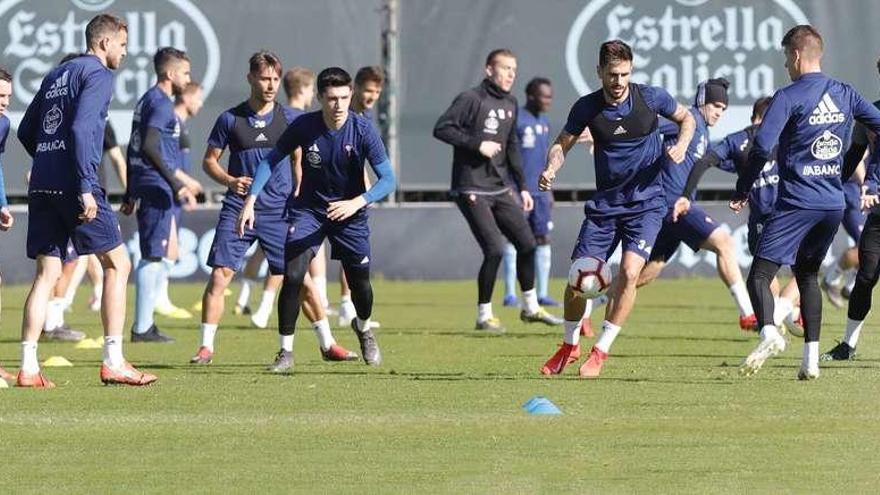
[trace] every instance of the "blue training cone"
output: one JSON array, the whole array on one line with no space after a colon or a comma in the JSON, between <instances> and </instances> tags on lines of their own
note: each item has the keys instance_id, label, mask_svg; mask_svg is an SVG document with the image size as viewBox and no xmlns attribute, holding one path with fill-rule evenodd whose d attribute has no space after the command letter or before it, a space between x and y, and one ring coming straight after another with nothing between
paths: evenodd
<instances>
[{"instance_id":1,"label":"blue training cone","mask_svg":"<svg viewBox=\"0 0 880 495\"><path fill-rule=\"evenodd\" d=\"M541 396L537 396L528 400L522 407L525 412L531 415L559 415L563 414L562 412L553 402L546 398Z\"/></svg>"}]
</instances>

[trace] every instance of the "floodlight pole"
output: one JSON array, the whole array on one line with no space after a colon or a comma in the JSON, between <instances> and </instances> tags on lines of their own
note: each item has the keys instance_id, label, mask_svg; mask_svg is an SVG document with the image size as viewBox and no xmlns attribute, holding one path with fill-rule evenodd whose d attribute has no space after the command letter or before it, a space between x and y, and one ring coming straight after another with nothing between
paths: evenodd
<instances>
[{"instance_id":1,"label":"floodlight pole","mask_svg":"<svg viewBox=\"0 0 880 495\"><path fill-rule=\"evenodd\" d=\"M400 182L400 151L398 130L399 116L399 83L400 79L399 48L399 0L383 0L382 11L382 63L386 76L383 97L379 102L380 108L379 114L382 136L388 150L393 171ZM387 203L396 204L401 196L399 189L394 194L388 197Z\"/></svg>"}]
</instances>

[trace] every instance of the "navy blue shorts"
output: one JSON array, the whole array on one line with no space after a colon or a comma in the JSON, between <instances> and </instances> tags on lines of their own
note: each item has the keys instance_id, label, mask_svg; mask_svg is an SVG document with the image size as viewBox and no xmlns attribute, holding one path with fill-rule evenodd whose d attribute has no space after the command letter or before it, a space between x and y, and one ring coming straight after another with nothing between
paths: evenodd
<instances>
[{"instance_id":1,"label":"navy blue shorts","mask_svg":"<svg viewBox=\"0 0 880 495\"><path fill-rule=\"evenodd\" d=\"M751 255L754 256L757 251L758 242L763 231L764 227L769 219L770 215L759 215L750 215L748 220L747 229L747 238L748 248Z\"/></svg>"},{"instance_id":2,"label":"navy blue shorts","mask_svg":"<svg viewBox=\"0 0 880 495\"><path fill-rule=\"evenodd\" d=\"M285 254L285 260L292 260L304 252L311 251L314 255L326 237L329 241L331 248L331 258L341 261L344 266L348 266L368 268L370 263L370 252L368 217L368 212L364 208L345 221L337 222L327 219L325 211L311 208L292 209L288 217L289 229L286 237Z\"/></svg>"},{"instance_id":3,"label":"navy blue shorts","mask_svg":"<svg viewBox=\"0 0 880 495\"><path fill-rule=\"evenodd\" d=\"M145 259L154 259L166 257L171 230L172 221L175 217L174 202L170 193L160 187L150 186L140 188L136 194L139 201L136 214L138 228L141 257Z\"/></svg>"},{"instance_id":4,"label":"navy blue shorts","mask_svg":"<svg viewBox=\"0 0 880 495\"><path fill-rule=\"evenodd\" d=\"M759 238L755 256L782 265L822 262L840 225L843 215L843 210L812 210L779 208L775 211L764 226Z\"/></svg>"},{"instance_id":5,"label":"navy blue shorts","mask_svg":"<svg viewBox=\"0 0 880 495\"><path fill-rule=\"evenodd\" d=\"M844 212L843 225L845 230L851 239L852 239L857 245L866 220L867 214L861 210L861 188L858 184L848 181L843 186L846 208Z\"/></svg>"},{"instance_id":6,"label":"navy blue shorts","mask_svg":"<svg viewBox=\"0 0 880 495\"><path fill-rule=\"evenodd\" d=\"M244 237L239 237L236 228L239 209L224 205L221 209L212 245L206 263L213 268L224 267L237 271L242 268L247 250L251 247L254 241L258 242L266 256L270 273L277 275L284 273L284 247L289 225L286 220L284 208L269 210L256 210L255 215L254 229L246 229Z\"/></svg>"},{"instance_id":7,"label":"navy blue shorts","mask_svg":"<svg viewBox=\"0 0 880 495\"><path fill-rule=\"evenodd\" d=\"M682 242L689 246L693 251L698 251L704 243L719 225L709 216L707 212L698 206L692 205L688 213L680 218L677 222L672 222L672 208L668 210L663 222L663 226L657 236L650 259L655 260L668 261L675 253Z\"/></svg>"},{"instance_id":8,"label":"navy blue shorts","mask_svg":"<svg viewBox=\"0 0 880 495\"><path fill-rule=\"evenodd\" d=\"M534 202L534 208L528 215L528 222L534 236L537 237L547 237L553 228L552 215L552 198L549 192L537 192L532 195Z\"/></svg>"},{"instance_id":9,"label":"navy blue shorts","mask_svg":"<svg viewBox=\"0 0 880 495\"><path fill-rule=\"evenodd\" d=\"M633 252L647 259L650 257L657 235L661 228L667 208L664 202L648 203L644 202L634 203L612 213L602 209L592 208L589 201L585 209L586 217L582 224L576 245L572 254L572 260L588 256L607 261L614 252L618 244L622 243L623 250Z\"/></svg>"},{"instance_id":10,"label":"navy blue shorts","mask_svg":"<svg viewBox=\"0 0 880 495\"><path fill-rule=\"evenodd\" d=\"M28 198L28 208L27 257L34 259L41 255L53 256L66 260L74 256L108 252L123 243L118 221L107 200L103 189L93 192L98 209L96 218L88 223L81 223L78 217L83 211L80 194L73 194L38 192L30 192ZM68 252L69 243L75 252Z\"/></svg>"}]
</instances>

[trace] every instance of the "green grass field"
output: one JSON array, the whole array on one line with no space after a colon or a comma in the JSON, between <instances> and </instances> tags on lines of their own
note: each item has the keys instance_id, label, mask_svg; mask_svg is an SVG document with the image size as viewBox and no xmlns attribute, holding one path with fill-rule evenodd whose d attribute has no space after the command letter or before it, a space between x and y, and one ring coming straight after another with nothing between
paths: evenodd
<instances>
[{"instance_id":1,"label":"green grass field","mask_svg":"<svg viewBox=\"0 0 880 495\"><path fill-rule=\"evenodd\" d=\"M616 344L600 380L578 380L575 365L562 377L544 378L536 372L560 339L560 329L520 324L515 310L495 307L510 332L501 338L473 334L475 286L470 282L440 283L377 282L375 318L383 324L377 335L386 361L377 370L358 363L322 363L313 332L306 328L296 334L296 373L279 377L262 371L278 347L274 330L250 330L244 317L227 316L221 327L214 365L194 368L186 363L198 344L197 321L158 321L178 342L172 345L125 344L130 361L161 375L157 385L142 389L102 387L97 376L101 350L76 350L69 344L41 344L39 356L65 355L76 367L46 369L59 388L49 391L0 389L0 448L4 453L0 493L555 493L878 493L880 487L880 357L872 320L863 334L859 361L825 366L820 380L804 384L795 379L802 347L798 341L751 379L738 376L737 365L754 345L754 335L743 335L736 326L736 312L726 290L715 280L661 281L643 291L633 317ZM24 287L3 287L0 364L15 370L19 357L18 332ZM566 413L561 416L528 416L519 406L536 394L550 398ZM844 313L826 306L823 351L840 337ZM79 301L67 321L98 337L96 317ZM173 285L172 299L187 307L199 297L201 285ZM334 331L342 344L356 349L356 340L348 328Z\"/></svg>"}]
</instances>

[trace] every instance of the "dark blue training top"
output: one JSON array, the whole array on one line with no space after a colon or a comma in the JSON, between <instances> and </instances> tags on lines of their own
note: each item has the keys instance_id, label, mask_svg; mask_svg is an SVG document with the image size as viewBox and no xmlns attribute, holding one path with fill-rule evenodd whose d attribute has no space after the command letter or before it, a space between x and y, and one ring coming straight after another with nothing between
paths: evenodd
<instances>
[{"instance_id":1,"label":"dark blue training top","mask_svg":"<svg viewBox=\"0 0 880 495\"><path fill-rule=\"evenodd\" d=\"M841 179L843 156L849 145L854 117L875 132L880 132L880 111L864 99L848 84L834 80L821 73L808 73L775 93L756 136L749 158L750 185L764 166L774 146L778 143L777 156L780 178L777 206L822 210L843 210L845 205ZM746 183L738 187L738 194L744 194Z\"/></svg>"},{"instance_id":2,"label":"dark blue training top","mask_svg":"<svg viewBox=\"0 0 880 495\"><path fill-rule=\"evenodd\" d=\"M146 136L148 128L152 127L160 130L161 140L160 144L163 164L171 171L178 169L181 161L180 152L180 124L174 111L174 98L164 93L158 86L154 86L140 98L135 109L132 124L132 133L128 148L129 189L136 194L139 189L158 187L173 195L170 185L147 159L141 146Z\"/></svg>"},{"instance_id":3,"label":"dark blue training top","mask_svg":"<svg viewBox=\"0 0 880 495\"><path fill-rule=\"evenodd\" d=\"M666 156L662 172L662 180L667 206L672 207L684 190L690 173L696 162L706 154L709 143L709 126L699 109L693 106L689 110L696 122L695 132L686 152L684 160L677 164ZM664 146L673 146L677 141L679 125L666 119L662 119L660 129L664 139ZM694 191L689 199L693 201L697 192Z\"/></svg>"},{"instance_id":4,"label":"dark blue training top","mask_svg":"<svg viewBox=\"0 0 880 495\"><path fill-rule=\"evenodd\" d=\"M745 129L728 135L721 141L712 145L711 150L720 160L718 168L741 177L745 176L748 171L747 158L754 141L753 137L757 130L757 126L751 126ZM778 184L780 179L774 152L761 169L757 178L753 181L748 196L748 201L751 218L764 218L773 212L777 197Z\"/></svg>"},{"instance_id":5,"label":"dark blue training top","mask_svg":"<svg viewBox=\"0 0 880 495\"><path fill-rule=\"evenodd\" d=\"M277 144L278 138L287 126L306 112L277 104L269 113L262 115L257 115L246 101L222 113L218 118L209 136L207 143L209 147L223 150L228 147L230 152L227 173L234 177L253 177L257 166ZM273 169L271 177L255 205L255 209L284 209L293 188L289 154L284 156L281 163ZM223 203L238 210L243 206L244 197L227 190ZM285 117L277 135L269 131L279 124L273 121L277 111ZM236 131L236 122L245 127Z\"/></svg>"},{"instance_id":6,"label":"dark blue training top","mask_svg":"<svg viewBox=\"0 0 880 495\"><path fill-rule=\"evenodd\" d=\"M6 151L5 150L6 141L10 130L10 121L6 115L0 115L0 154ZM2 163L0 163L0 208L8 205L5 189L5 183L3 174Z\"/></svg>"},{"instance_id":7,"label":"dark blue training top","mask_svg":"<svg viewBox=\"0 0 880 495\"><path fill-rule=\"evenodd\" d=\"M525 183L528 191L533 194L538 194L538 180L546 164L546 159L550 144L550 131L548 118L543 114L536 116L523 106L517 114L516 128L523 164Z\"/></svg>"},{"instance_id":8,"label":"dark blue training top","mask_svg":"<svg viewBox=\"0 0 880 495\"><path fill-rule=\"evenodd\" d=\"M324 210L330 202L354 198L366 192L364 177L364 163L367 159L373 168L387 161L385 148L372 122L350 111L344 125L338 130L330 130L324 122L321 110L302 115L290 124L266 159L273 169L277 169L276 164L298 147L302 147L302 184L299 196L290 199L289 206L312 208Z\"/></svg>"},{"instance_id":9,"label":"dark blue training top","mask_svg":"<svg viewBox=\"0 0 880 495\"><path fill-rule=\"evenodd\" d=\"M25 113L18 130L18 137L33 160L29 190L73 193L77 194L99 190L100 184L97 169L101 162L103 137L112 91L112 73L95 55L84 55L73 59L52 69L43 80L40 88Z\"/></svg>"},{"instance_id":10,"label":"dark blue training top","mask_svg":"<svg viewBox=\"0 0 880 495\"><path fill-rule=\"evenodd\" d=\"M635 88L639 91L646 106L655 119L657 114L671 118L677 107L677 103L665 89L651 86L631 84L629 94L625 101L616 106L606 103L602 89L582 97L572 106L565 128L566 132L577 137L586 127L590 125L594 140L594 150L597 191L592 200L597 208L603 208L663 197L663 189L660 176L664 152L659 126L646 135L632 139L610 140L606 142L595 131L593 124L600 115L611 122L625 119L634 110ZM617 130L624 138L630 130L619 126Z\"/></svg>"}]
</instances>

